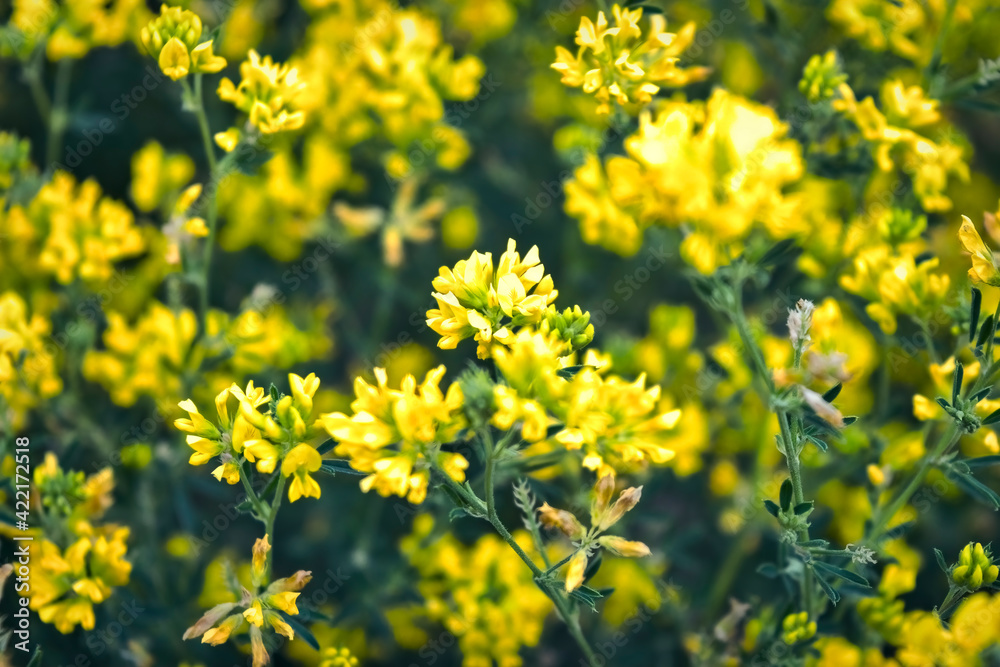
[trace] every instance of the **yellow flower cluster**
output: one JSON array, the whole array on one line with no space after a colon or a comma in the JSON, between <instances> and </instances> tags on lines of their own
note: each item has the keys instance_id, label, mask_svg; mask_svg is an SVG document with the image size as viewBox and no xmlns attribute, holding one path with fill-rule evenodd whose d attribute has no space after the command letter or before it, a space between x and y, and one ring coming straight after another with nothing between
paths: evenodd
<instances>
[{"instance_id":1,"label":"yellow flower cluster","mask_svg":"<svg viewBox=\"0 0 1000 667\"><path fill-rule=\"evenodd\" d=\"M295 617L300 613L296 603L302 589L312 578L310 571L299 570L289 577L270 581L269 564L271 546L266 535L255 542L251 564L251 576L252 590L248 590L235 581L236 589L230 591L231 596L238 601L220 603L211 608L192 626L187 629L183 636L184 640L201 637L201 642L215 646L225 643L231 636L245 631L249 633L253 667L261 667L271 661L264 640L263 630L267 628L289 640L294 639L295 634L291 625L283 619L282 613Z\"/></svg>"},{"instance_id":2,"label":"yellow flower cluster","mask_svg":"<svg viewBox=\"0 0 1000 667\"><path fill-rule=\"evenodd\" d=\"M183 393L185 385L206 359L225 358L207 374L195 397L208 400L223 387L270 367L284 369L301 362L322 357L329 352L331 343L323 328L328 309L319 307L309 314L310 325L303 331L292 323L284 307L272 305L261 311L250 308L233 317L222 311L209 311L205 334L191 349L197 333L197 320L193 311L186 309L176 312L155 300L133 325L115 310L108 313L108 326L103 335L104 350L89 350L84 358L83 371L85 377L104 386L115 403L130 407L142 396L153 397L164 414L170 414Z\"/></svg>"},{"instance_id":3,"label":"yellow flower cluster","mask_svg":"<svg viewBox=\"0 0 1000 667\"><path fill-rule=\"evenodd\" d=\"M15 430L23 427L27 411L41 401L60 393L62 386L54 354L55 348L49 340L51 325L48 319L36 313L29 315L29 308L16 292L9 291L0 294L0 402L0 423L10 424Z\"/></svg>"},{"instance_id":4,"label":"yellow flower cluster","mask_svg":"<svg viewBox=\"0 0 1000 667\"><path fill-rule=\"evenodd\" d=\"M433 519L428 515L419 515L414 522L414 532L402 541L401 548L420 575L418 588L425 601L423 605L390 610L388 615L398 641L416 650L427 638L416 623L424 619L440 623L458 639L458 645L463 654L462 667L519 667L524 663L519 653L522 647L536 646L541 637L544 620L552 608L551 600L535 585L530 571L504 541L492 534L481 537L471 546L463 545L451 533L432 537ZM531 537L524 531L516 531L513 538L528 555L534 554Z\"/></svg>"},{"instance_id":5,"label":"yellow flower cluster","mask_svg":"<svg viewBox=\"0 0 1000 667\"><path fill-rule=\"evenodd\" d=\"M227 65L226 60L213 52L213 39L201 43L202 23L198 15L188 10L162 4L160 10L160 15L151 21L140 32L141 42L149 54L158 61L159 66L166 75L175 81L183 78L190 73L217 73Z\"/></svg>"},{"instance_id":6,"label":"yellow flower cluster","mask_svg":"<svg viewBox=\"0 0 1000 667\"><path fill-rule=\"evenodd\" d=\"M460 341L473 336L478 344L477 353L480 359L488 358L495 343L509 344L514 336L511 330L540 322L546 310L554 301L558 293L554 290L552 278L544 273L544 266L540 263L537 246L532 247L523 259L515 248L515 241L511 238L495 269L491 253L481 253L474 251L468 260L460 260L454 268L442 267L439 275L433 281L438 308L427 311L427 325L441 336L437 346L443 349L455 349Z\"/></svg>"},{"instance_id":7,"label":"yellow flower cluster","mask_svg":"<svg viewBox=\"0 0 1000 667\"><path fill-rule=\"evenodd\" d=\"M845 665L863 665L867 667L958 667L983 664L980 656L1000 642L1000 630L993 620L1000 614L1000 596L981 592L964 599L946 625L935 613L924 611L899 612L896 633L890 641L895 647L894 658L886 658L879 648L863 649L840 637L824 637L816 643L820 656L807 660L808 667L841 667Z\"/></svg>"},{"instance_id":8,"label":"yellow flower cluster","mask_svg":"<svg viewBox=\"0 0 1000 667\"><path fill-rule=\"evenodd\" d=\"M335 454L348 457L353 468L368 475L361 482L361 489L366 492L374 488L381 496L395 495L406 498L413 503L421 503L425 499L432 465L440 466L454 481L463 482L468 462L461 454L442 451L441 446L453 441L466 425L461 387L453 383L444 394L438 386L445 372L445 366L440 366L428 372L420 386L411 374L404 378L399 389L389 389L385 369L375 368L376 385L372 386L360 377L355 380L355 399L350 406L354 414L350 417L340 412L323 415L321 419L326 429L339 443L334 450Z\"/></svg>"},{"instance_id":9,"label":"yellow flower cluster","mask_svg":"<svg viewBox=\"0 0 1000 667\"><path fill-rule=\"evenodd\" d=\"M517 335L510 350L496 350L494 360L510 386L498 385L495 389L496 411L491 422L499 428L508 428L518 421L523 421L522 437L530 443L548 439L547 430L550 423L561 423L562 427L550 439L567 449L583 451L583 465L601 476L632 470L649 463L663 466L674 457L673 431L681 416L680 409L668 409L669 401L660 401L660 386L646 387L643 373L633 383L607 372L607 366L591 350L585 358L583 368L569 378L559 372L559 357L554 354L552 340L541 333L525 330ZM542 364L524 365L520 363L528 353L547 350L551 356L541 359Z\"/></svg>"},{"instance_id":10,"label":"yellow flower cluster","mask_svg":"<svg viewBox=\"0 0 1000 667\"><path fill-rule=\"evenodd\" d=\"M86 630L93 630L95 623L93 605L105 601L111 594L112 588L128 584L132 565L124 559L127 548L125 542L129 534L129 528L116 528L106 534L97 534L81 537L64 550L49 540L42 541L32 555L31 586L29 592L30 608L38 613L42 621L53 625L62 633L69 635L78 624Z\"/></svg>"},{"instance_id":11,"label":"yellow flower cluster","mask_svg":"<svg viewBox=\"0 0 1000 667\"><path fill-rule=\"evenodd\" d=\"M234 174L219 187L219 215L240 223L222 226L219 243L230 252L255 243L285 262L300 255L303 243L321 232L320 222L336 192L364 187L361 174L351 168L351 150L365 142L383 155L389 178L396 182L420 175L433 165L450 170L460 167L471 151L467 141L458 129L463 117L445 118L445 101L469 101L479 93L478 83L486 68L471 54L455 60L452 48L443 42L439 22L415 7L400 8L385 0L351 0L335 3L313 1L302 3L313 15L301 47L290 60L306 87L297 98L297 107L306 117L301 151L275 141L269 148L276 153L255 176Z\"/></svg>"},{"instance_id":12,"label":"yellow flower cluster","mask_svg":"<svg viewBox=\"0 0 1000 667\"><path fill-rule=\"evenodd\" d=\"M826 17L847 35L869 50L879 52L887 50L922 66L930 59L937 31L941 30L940 21L945 11L946 3L939 0L925 3L918 0L901 0L897 2L885 3L875 0L835 0L827 7Z\"/></svg>"},{"instance_id":13,"label":"yellow flower cluster","mask_svg":"<svg viewBox=\"0 0 1000 667\"><path fill-rule=\"evenodd\" d=\"M298 99L306 85L299 77L297 69L287 64L277 64L268 56L261 57L255 50L251 50L247 60L240 64L241 81L237 86L228 78L223 78L218 89L218 95L224 101L229 102L248 115L250 124L263 134L272 134L282 131L289 131L301 128L305 121L305 114L299 109ZM235 147L239 134L235 127L226 132L216 135L216 141L224 150L231 151Z\"/></svg>"},{"instance_id":14,"label":"yellow flower cluster","mask_svg":"<svg viewBox=\"0 0 1000 667\"><path fill-rule=\"evenodd\" d=\"M150 141L133 155L131 163L131 198L139 210L147 213L155 210L166 200L174 195L191 180L195 172L194 161L185 154L167 153L159 142Z\"/></svg>"},{"instance_id":15,"label":"yellow flower cluster","mask_svg":"<svg viewBox=\"0 0 1000 667\"><path fill-rule=\"evenodd\" d=\"M951 208L952 203L945 193L950 178L965 181L969 179L969 167L963 160L963 149L945 137L936 142L916 132L914 128L927 128L938 123L940 119L937 101L926 97L920 86L906 87L900 80L887 80L882 87L880 96L882 109L877 108L871 96L858 103L852 90L845 82L838 88L839 98L834 101L834 108L853 121L864 139L873 145L876 164L881 171L890 172L898 167L912 179L914 191L923 208L930 212L946 211Z\"/></svg>"},{"instance_id":16,"label":"yellow flower cluster","mask_svg":"<svg viewBox=\"0 0 1000 667\"><path fill-rule=\"evenodd\" d=\"M866 312L887 335L896 332L897 316L904 315L925 321L937 313L948 298L950 279L947 274L938 273L939 259L935 257L918 263L915 249L924 246L921 240L907 247L894 248L888 243L876 241L859 251L852 260L853 273L841 275L840 282L842 287L849 292L861 296L870 302L866 307Z\"/></svg>"},{"instance_id":17,"label":"yellow flower cluster","mask_svg":"<svg viewBox=\"0 0 1000 667\"><path fill-rule=\"evenodd\" d=\"M5 234L0 239L0 255L5 267L3 283L21 274L27 280L52 277L62 284L68 284L79 278L90 289L98 289L112 279L115 263L142 253L146 247L146 240L141 230L134 223L133 215L124 204L103 196L100 187L94 179L78 184L71 174L57 170L51 180L44 184L27 206L12 205L3 222ZM38 258L28 263L23 258Z\"/></svg>"},{"instance_id":18,"label":"yellow flower cluster","mask_svg":"<svg viewBox=\"0 0 1000 667\"><path fill-rule=\"evenodd\" d=\"M265 474L273 473L281 462L281 476L292 479L288 489L289 500L293 502L302 497L320 497L321 489L310 473L318 472L322 464L321 456L312 443L319 425L318 420L310 422L314 397L321 381L312 373L305 378L289 373L289 383L293 394L283 396L275 402L261 387L254 388L252 380L244 391L234 384L214 398L218 420L215 424L202 415L190 398L179 403L180 408L188 413L189 417L175 420L175 427L186 433L187 444L194 450L189 461L192 465L201 465L218 456L222 463L211 474L233 485L241 481L243 459L255 464L258 471ZM229 411L230 398L236 399L238 413ZM257 409L263 405L270 412L262 413Z\"/></svg>"},{"instance_id":19,"label":"yellow flower cluster","mask_svg":"<svg viewBox=\"0 0 1000 667\"><path fill-rule=\"evenodd\" d=\"M612 10L616 26L610 27L604 11L598 12L596 23L586 16L582 17L575 41L579 46L576 56L561 46L556 46L556 61L550 66L562 75L562 83L571 87L581 87L585 93L592 94L599 103L598 114L610 114L612 101L634 114L653 99L662 86L679 87L702 80L708 76L709 70L704 67L683 68L678 65L680 57L695 37L695 23L687 23L678 34L666 32L666 22L662 14L652 14L648 33L644 36L638 24L642 17L643 9L622 9L617 3Z\"/></svg>"},{"instance_id":20,"label":"yellow flower cluster","mask_svg":"<svg viewBox=\"0 0 1000 667\"><path fill-rule=\"evenodd\" d=\"M0 48L0 55L12 54L26 60L38 45L43 44L48 58L53 61L67 58L78 59L84 57L92 48L116 46L133 37L148 19L149 13L144 2L137 0L113 0L109 2L95 3L88 0L15 0L9 23L10 32L6 35Z\"/></svg>"},{"instance_id":21,"label":"yellow flower cluster","mask_svg":"<svg viewBox=\"0 0 1000 667\"><path fill-rule=\"evenodd\" d=\"M33 480L50 522L47 528L57 522L64 527L69 540L64 549L47 536L42 536L40 542L30 542L31 572L30 586L26 592L30 600L29 607L37 613L43 622L54 625L59 632L69 635L78 624L88 631L95 627L94 605L102 603L110 597L114 588L128 584L132 566L125 558L129 529L112 524L96 527L90 522L101 517L110 505L114 481L111 469L106 468L86 478L82 472L67 472L62 470L55 455L50 452L46 456L43 464L35 469Z\"/></svg>"},{"instance_id":22,"label":"yellow flower cluster","mask_svg":"<svg viewBox=\"0 0 1000 667\"><path fill-rule=\"evenodd\" d=\"M627 256L633 254L641 247L643 230L654 223L675 227L686 225L689 229L681 245L681 257L706 275L744 251L743 241L759 226L776 240L804 233L809 228L796 218L797 200L781 191L801 177L804 167L798 143L786 137L787 125L779 121L773 110L722 90L716 90L706 102L667 101L653 114L642 114L637 132L624 140L628 156L613 156L603 164L592 154L566 185L566 212L579 219L584 240Z\"/></svg>"}]
</instances>

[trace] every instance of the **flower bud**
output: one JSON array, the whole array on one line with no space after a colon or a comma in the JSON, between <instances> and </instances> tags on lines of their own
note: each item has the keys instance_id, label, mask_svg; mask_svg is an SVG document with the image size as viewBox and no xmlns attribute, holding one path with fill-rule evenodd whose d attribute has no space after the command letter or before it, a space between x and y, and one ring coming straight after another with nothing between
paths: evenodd
<instances>
[{"instance_id":1,"label":"flower bud","mask_svg":"<svg viewBox=\"0 0 1000 667\"><path fill-rule=\"evenodd\" d=\"M538 510L542 525L548 528L554 528L559 530L571 539L578 540L583 538L586 533L586 530L576 517L570 512L551 507L548 503L544 503Z\"/></svg>"},{"instance_id":2,"label":"flower bud","mask_svg":"<svg viewBox=\"0 0 1000 667\"><path fill-rule=\"evenodd\" d=\"M650 555L650 550L648 546L642 542L636 541L630 541L620 537L619 536L601 536L597 542L603 547L615 555L625 557L644 557Z\"/></svg>"}]
</instances>

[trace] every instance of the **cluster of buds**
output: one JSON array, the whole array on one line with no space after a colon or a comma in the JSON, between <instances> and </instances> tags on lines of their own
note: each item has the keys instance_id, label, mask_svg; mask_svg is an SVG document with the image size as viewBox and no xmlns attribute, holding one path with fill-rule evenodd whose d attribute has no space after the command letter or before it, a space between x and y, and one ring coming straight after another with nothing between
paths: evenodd
<instances>
[{"instance_id":1,"label":"cluster of buds","mask_svg":"<svg viewBox=\"0 0 1000 667\"><path fill-rule=\"evenodd\" d=\"M984 548L981 543L970 543L963 548L959 555L959 562L951 569L951 579L958 585L973 591L985 586L989 586L997 580L1000 570L992 561L992 557L988 547Z\"/></svg>"},{"instance_id":2,"label":"cluster of buds","mask_svg":"<svg viewBox=\"0 0 1000 667\"><path fill-rule=\"evenodd\" d=\"M799 83L799 89L806 97L809 102L815 103L827 100L833 97L841 84L846 83L848 77L841 68L835 51L831 50L822 55L817 54L812 56L805 66L802 77Z\"/></svg>"},{"instance_id":3,"label":"cluster of buds","mask_svg":"<svg viewBox=\"0 0 1000 667\"><path fill-rule=\"evenodd\" d=\"M149 54L156 58L161 69L167 76L176 81L192 73L216 73L222 70L227 64L225 59L214 54L212 40L201 43L202 29L201 19L193 12L176 7L162 5L159 16L154 19L141 30L140 35L141 42Z\"/></svg>"},{"instance_id":4,"label":"cluster of buds","mask_svg":"<svg viewBox=\"0 0 1000 667\"><path fill-rule=\"evenodd\" d=\"M551 507L547 502L539 510L542 526L557 529L572 540L576 550L570 559L566 574L565 589L569 593L583 585L588 561L595 550L604 549L616 556L629 557L643 557L651 554L648 545L638 541L630 541L617 536L602 534L612 527L630 510L636 506L641 497L642 487L631 487L621 492L613 505L611 501L615 486L614 479L610 474L600 478L595 487L590 509L590 529L585 528L572 512Z\"/></svg>"},{"instance_id":5,"label":"cluster of buds","mask_svg":"<svg viewBox=\"0 0 1000 667\"><path fill-rule=\"evenodd\" d=\"M582 310L578 305L571 308L566 308L561 313L551 304L544 314L539 329L544 334L551 334L557 339L565 343L571 351L578 351L591 343L594 336L594 328L590 321L590 313Z\"/></svg>"},{"instance_id":6,"label":"cluster of buds","mask_svg":"<svg viewBox=\"0 0 1000 667\"><path fill-rule=\"evenodd\" d=\"M266 628L291 640L294 636L294 630L284 619L281 612L293 617L299 614L296 602L301 590L311 579L311 572L301 570L288 577L269 582L269 554L271 546L266 535L254 544L251 571L252 592L241 587L233 592L239 600L220 604L207 611L195 624L187 629L183 636L184 640L201 637L201 642L216 645L224 643L234 634L245 630L249 632L254 667L259 667L271 661L263 640L263 632Z\"/></svg>"},{"instance_id":7,"label":"cluster of buds","mask_svg":"<svg viewBox=\"0 0 1000 667\"><path fill-rule=\"evenodd\" d=\"M786 644L790 645L810 639L816 634L817 626L816 622L809 619L808 612L804 611L787 615L782 622L782 637Z\"/></svg>"}]
</instances>

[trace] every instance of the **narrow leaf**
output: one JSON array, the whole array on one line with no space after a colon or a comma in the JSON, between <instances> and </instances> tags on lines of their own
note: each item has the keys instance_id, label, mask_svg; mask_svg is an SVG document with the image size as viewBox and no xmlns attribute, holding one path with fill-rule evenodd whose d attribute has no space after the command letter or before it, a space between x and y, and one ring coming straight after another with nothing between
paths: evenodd
<instances>
[{"instance_id":1,"label":"narrow leaf","mask_svg":"<svg viewBox=\"0 0 1000 667\"><path fill-rule=\"evenodd\" d=\"M285 621L290 625L294 632L297 639L301 638L315 650L320 651L319 643L311 631L294 617L282 611L278 610Z\"/></svg>"},{"instance_id":2,"label":"narrow leaf","mask_svg":"<svg viewBox=\"0 0 1000 667\"><path fill-rule=\"evenodd\" d=\"M949 568L942 552L938 549L934 548L935 557L940 568L944 573L949 574Z\"/></svg>"},{"instance_id":3,"label":"narrow leaf","mask_svg":"<svg viewBox=\"0 0 1000 667\"><path fill-rule=\"evenodd\" d=\"M1000 455L990 455L969 459L965 459L964 463L971 468L977 468L1000 464Z\"/></svg>"},{"instance_id":4,"label":"narrow leaf","mask_svg":"<svg viewBox=\"0 0 1000 667\"><path fill-rule=\"evenodd\" d=\"M956 360L955 365L955 369L953 377L952 404L957 404L961 392L961 388L964 375L964 369L962 363Z\"/></svg>"},{"instance_id":5,"label":"narrow leaf","mask_svg":"<svg viewBox=\"0 0 1000 667\"><path fill-rule=\"evenodd\" d=\"M987 425L995 423L1000 421L1000 408L990 414L981 421L982 425Z\"/></svg>"},{"instance_id":6,"label":"narrow leaf","mask_svg":"<svg viewBox=\"0 0 1000 667\"><path fill-rule=\"evenodd\" d=\"M796 505L793 509L794 515L801 515L805 514L810 511L813 507L813 501L808 501Z\"/></svg>"},{"instance_id":7,"label":"narrow leaf","mask_svg":"<svg viewBox=\"0 0 1000 667\"><path fill-rule=\"evenodd\" d=\"M817 569L855 584L866 588L870 588L869 582L863 577L855 573L840 567L821 561L814 561L813 566Z\"/></svg>"},{"instance_id":8,"label":"narrow leaf","mask_svg":"<svg viewBox=\"0 0 1000 667\"><path fill-rule=\"evenodd\" d=\"M772 501L768 499L764 499L764 505L768 512L776 518L778 517L780 510L778 506Z\"/></svg>"},{"instance_id":9,"label":"narrow leaf","mask_svg":"<svg viewBox=\"0 0 1000 667\"><path fill-rule=\"evenodd\" d=\"M840 594L821 576L817 576L817 580L823 590L834 606L837 605L841 598Z\"/></svg>"},{"instance_id":10,"label":"narrow leaf","mask_svg":"<svg viewBox=\"0 0 1000 667\"><path fill-rule=\"evenodd\" d=\"M789 479L785 479L781 486L779 496L781 511L788 511L792 502L793 490L792 485Z\"/></svg>"},{"instance_id":11,"label":"narrow leaf","mask_svg":"<svg viewBox=\"0 0 1000 667\"><path fill-rule=\"evenodd\" d=\"M977 288L973 287L972 290L970 314L969 342L972 343L975 337L981 310L982 298L982 292Z\"/></svg>"},{"instance_id":12,"label":"narrow leaf","mask_svg":"<svg viewBox=\"0 0 1000 667\"><path fill-rule=\"evenodd\" d=\"M842 383L838 383L830 389L825 392L822 396L826 402L831 403L835 400L840 393L842 389Z\"/></svg>"},{"instance_id":13,"label":"narrow leaf","mask_svg":"<svg viewBox=\"0 0 1000 667\"><path fill-rule=\"evenodd\" d=\"M985 319L979 333L976 343L976 347L982 347L990 336L993 335L993 315L989 314Z\"/></svg>"}]
</instances>

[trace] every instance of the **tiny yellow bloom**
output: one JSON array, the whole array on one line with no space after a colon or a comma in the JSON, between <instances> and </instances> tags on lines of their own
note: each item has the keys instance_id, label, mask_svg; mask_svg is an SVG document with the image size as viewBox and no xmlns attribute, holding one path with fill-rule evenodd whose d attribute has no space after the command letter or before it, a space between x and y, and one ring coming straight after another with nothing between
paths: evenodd
<instances>
[{"instance_id":1,"label":"tiny yellow bloom","mask_svg":"<svg viewBox=\"0 0 1000 667\"><path fill-rule=\"evenodd\" d=\"M167 42L159 54L158 63L164 74L176 81L186 76L190 70L191 62L189 54L187 49L179 39L172 37Z\"/></svg>"},{"instance_id":2,"label":"tiny yellow bloom","mask_svg":"<svg viewBox=\"0 0 1000 667\"><path fill-rule=\"evenodd\" d=\"M984 242L970 219L966 216L962 216L963 221L959 231L959 238L965 250L971 254L972 266L969 270L968 274L971 280L978 283L983 283L993 286L1000 286L1000 273L993 252Z\"/></svg>"}]
</instances>

